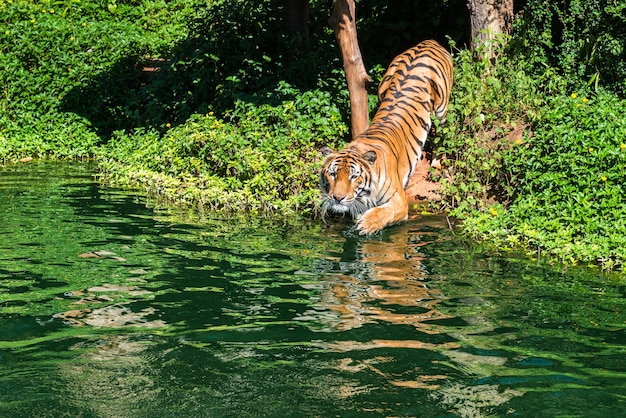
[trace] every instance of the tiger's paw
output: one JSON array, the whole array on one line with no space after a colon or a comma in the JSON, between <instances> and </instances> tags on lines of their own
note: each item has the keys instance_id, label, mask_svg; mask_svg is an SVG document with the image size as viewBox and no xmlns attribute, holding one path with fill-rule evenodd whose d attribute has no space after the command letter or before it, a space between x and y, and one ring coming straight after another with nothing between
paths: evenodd
<instances>
[{"instance_id":1,"label":"tiger's paw","mask_svg":"<svg viewBox=\"0 0 626 418\"><path fill-rule=\"evenodd\" d=\"M381 230L390 223L387 221L384 212L381 207L377 207L369 210L365 213L363 215L357 223L357 228L358 232L362 235L370 235L375 233Z\"/></svg>"}]
</instances>

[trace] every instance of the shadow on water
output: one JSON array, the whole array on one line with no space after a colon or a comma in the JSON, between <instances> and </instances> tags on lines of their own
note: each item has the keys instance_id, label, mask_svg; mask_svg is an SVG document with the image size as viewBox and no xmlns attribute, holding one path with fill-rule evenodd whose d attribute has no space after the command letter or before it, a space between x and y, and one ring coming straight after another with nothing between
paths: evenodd
<instances>
[{"instance_id":1,"label":"shadow on water","mask_svg":"<svg viewBox=\"0 0 626 418\"><path fill-rule=\"evenodd\" d=\"M93 182L88 166L39 164L0 170L0 415L5 416L394 416L611 416L625 410L624 282L581 269L561 271L524 260L491 254L448 233L446 220L435 216L418 217L370 238L358 237L351 226L333 225L326 229L316 222L199 216L161 209L131 193L102 187Z\"/></svg>"}]
</instances>

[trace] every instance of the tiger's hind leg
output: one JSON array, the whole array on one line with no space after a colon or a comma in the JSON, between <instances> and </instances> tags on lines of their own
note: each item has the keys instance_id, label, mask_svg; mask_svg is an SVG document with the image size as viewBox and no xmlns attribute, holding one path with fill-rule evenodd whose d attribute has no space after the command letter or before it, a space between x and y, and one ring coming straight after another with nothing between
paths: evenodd
<instances>
[{"instance_id":1,"label":"tiger's hind leg","mask_svg":"<svg viewBox=\"0 0 626 418\"><path fill-rule=\"evenodd\" d=\"M447 120L448 105L446 103L441 106L435 109L435 115L440 122L440 126L444 126L446 124Z\"/></svg>"},{"instance_id":2,"label":"tiger's hind leg","mask_svg":"<svg viewBox=\"0 0 626 418\"><path fill-rule=\"evenodd\" d=\"M436 135L436 125L433 123L431 123L431 128L430 126L429 134L427 135L431 136L431 137Z\"/></svg>"},{"instance_id":3,"label":"tiger's hind leg","mask_svg":"<svg viewBox=\"0 0 626 418\"><path fill-rule=\"evenodd\" d=\"M408 217L408 203L406 193L402 190L398 190L387 203L370 209L363 214L357 224L357 229L361 235L370 235L381 230L386 226L406 220Z\"/></svg>"},{"instance_id":4,"label":"tiger's hind leg","mask_svg":"<svg viewBox=\"0 0 626 418\"><path fill-rule=\"evenodd\" d=\"M443 127L446 124L447 120L447 106L443 106L443 107L436 109L434 113L437 118L439 121L439 125ZM434 124L431 120L431 124L429 132L429 136L435 136L437 131L435 123Z\"/></svg>"}]
</instances>

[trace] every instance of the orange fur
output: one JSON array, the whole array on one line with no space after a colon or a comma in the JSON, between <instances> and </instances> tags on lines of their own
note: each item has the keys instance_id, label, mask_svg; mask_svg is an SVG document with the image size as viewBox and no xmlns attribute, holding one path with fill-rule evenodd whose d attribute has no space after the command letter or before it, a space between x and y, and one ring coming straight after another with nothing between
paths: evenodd
<instances>
[{"instance_id":1,"label":"orange fur","mask_svg":"<svg viewBox=\"0 0 626 418\"><path fill-rule=\"evenodd\" d=\"M323 217L329 212L348 214L358 220L357 228L361 234L372 234L391 224L406 220L408 216L408 205L405 190L410 176L421 157L427 136L431 128L431 114L435 114L444 123L453 79L453 68L451 55L435 41L427 40L397 56L389 66L380 84L378 91L380 105L368 129L339 152L326 147L322 151L325 157L320 173L320 185L323 197L322 210Z\"/></svg>"}]
</instances>

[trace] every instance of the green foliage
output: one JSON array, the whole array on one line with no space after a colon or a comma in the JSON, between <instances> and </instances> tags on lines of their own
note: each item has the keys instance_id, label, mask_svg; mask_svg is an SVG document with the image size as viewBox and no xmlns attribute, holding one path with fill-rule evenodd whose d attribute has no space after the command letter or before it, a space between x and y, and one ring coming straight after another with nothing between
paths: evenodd
<instances>
[{"instance_id":1,"label":"green foliage","mask_svg":"<svg viewBox=\"0 0 626 418\"><path fill-rule=\"evenodd\" d=\"M533 66L536 72L541 73L551 68L557 68L565 77L571 90L585 83L594 86L595 90L600 86L604 86L624 97L626 92L626 3L612 0L581 0L550 2L542 0L528 0L521 19L515 20L513 49L525 56L526 64Z\"/></svg>"},{"instance_id":2,"label":"green foliage","mask_svg":"<svg viewBox=\"0 0 626 418\"><path fill-rule=\"evenodd\" d=\"M212 111L219 115L231 112L238 100L266 103L282 80L302 90L323 89L337 93L345 88L343 77L333 72L342 67L338 54L327 54L335 48L334 37L326 30L315 30L309 40L288 31L283 18L282 2L275 0L257 2L245 1L200 3L177 15L187 23L183 37L179 35L180 41L170 37L169 48L154 48L150 51L130 54L70 91L63 101L63 109L76 113L88 119L102 138L106 141L115 131L142 128L165 133L169 126L183 124L192 114ZM153 65L159 72L149 77L140 71L141 67ZM324 16L327 11L316 11L316 16Z\"/></svg>"},{"instance_id":3,"label":"green foliage","mask_svg":"<svg viewBox=\"0 0 626 418\"><path fill-rule=\"evenodd\" d=\"M102 98L92 92L86 92L83 86L106 70L110 72L108 79L122 96L127 91L129 78L139 72L132 67L115 65L120 62L135 63L141 56L162 50L185 34L184 20L186 8L190 4L183 0L174 5L163 1L147 1L137 4L118 4L114 9L99 2L69 0L63 1L44 0L40 2L17 1L4 3L3 19L0 23L0 101L0 159L12 159L27 156L83 157L93 155L101 139L93 129L97 121L88 121L78 116L82 112L67 113L68 96L83 95L83 108L87 109ZM178 9L174 19L171 12Z\"/></svg>"},{"instance_id":4,"label":"green foliage","mask_svg":"<svg viewBox=\"0 0 626 418\"><path fill-rule=\"evenodd\" d=\"M503 53L500 47L495 58L475 61L469 50L459 50L454 53L455 78L446 125L437 129L438 136L431 139L435 156L443 158L444 167L442 181L444 198L440 204L440 209L453 210L458 215L468 210L484 208L485 203L493 198L504 199L511 193L511 186L502 174L503 152L515 144L510 136L512 132L527 130L536 118L538 110L544 103L540 89L542 82L520 70L517 61Z\"/></svg>"},{"instance_id":5,"label":"green foliage","mask_svg":"<svg viewBox=\"0 0 626 418\"><path fill-rule=\"evenodd\" d=\"M147 185L151 192L175 201L231 211L288 212L298 208L305 211L314 207L317 200L317 169L320 159L319 144L339 145L336 138L345 136L348 130L336 105L332 105L329 93L318 91L299 92L284 82L278 86L275 96L280 97L286 94L296 99L285 100L276 105L237 101L227 123L212 113L192 116L186 123L171 130L163 136L141 131L128 135L121 132L110 142L105 159L101 161L107 180L123 184Z\"/></svg>"},{"instance_id":6,"label":"green foliage","mask_svg":"<svg viewBox=\"0 0 626 418\"><path fill-rule=\"evenodd\" d=\"M606 270L624 265L626 238L626 191L624 184L626 165L626 124L621 116L626 110L626 102L605 91L594 94L578 92L566 97L562 94L568 83L562 76L550 71L534 76L523 61L513 55L502 55L497 48L496 58L474 62L468 50L455 53L456 78L451 101L447 125L439 129L439 136L433 139L435 155L445 157L441 178L443 199L438 205L464 220L463 228L473 236L493 243L500 248L523 248L547 258L565 263L598 263Z\"/></svg>"},{"instance_id":7,"label":"green foliage","mask_svg":"<svg viewBox=\"0 0 626 418\"><path fill-rule=\"evenodd\" d=\"M514 181L515 201L504 212L502 207L495 207L477 218L466 221L468 228L481 236L509 245L523 245L546 253L550 258L569 263L583 262L592 263L598 262L607 270L624 264L626 260L626 189L624 182L626 167L626 123L621 116L626 110L626 103L610 93L603 92L593 97L573 93L570 97L554 96L547 104L536 125L533 138L526 145L512 148L505 157L505 169Z\"/></svg>"}]
</instances>

